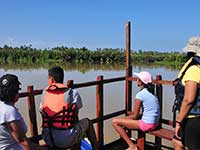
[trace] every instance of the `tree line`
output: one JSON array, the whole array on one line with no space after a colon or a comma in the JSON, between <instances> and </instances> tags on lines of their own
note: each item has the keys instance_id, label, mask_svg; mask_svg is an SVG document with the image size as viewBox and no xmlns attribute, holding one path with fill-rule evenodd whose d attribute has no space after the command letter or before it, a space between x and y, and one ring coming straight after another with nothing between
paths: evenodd
<instances>
[{"instance_id":1,"label":"tree line","mask_svg":"<svg viewBox=\"0 0 200 150\"><path fill-rule=\"evenodd\" d=\"M74 48L72 47L70 48L62 46L49 49L40 49L32 48L32 45L27 46L13 47L6 45L3 46L5 47L0 47L0 62L1 64L5 64L16 63L14 64L39 63L58 62L67 63L79 63L102 64L125 64L126 58L125 50L124 49L120 49L104 48L103 49L99 48L95 51L89 50L85 47L79 48ZM140 50L138 51L132 51L131 53L131 57L132 63L138 63L167 64L182 63L185 61L185 57L183 53L176 52L172 52L166 53L168 52L148 51L144 51Z\"/></svg>"}]
</instances>

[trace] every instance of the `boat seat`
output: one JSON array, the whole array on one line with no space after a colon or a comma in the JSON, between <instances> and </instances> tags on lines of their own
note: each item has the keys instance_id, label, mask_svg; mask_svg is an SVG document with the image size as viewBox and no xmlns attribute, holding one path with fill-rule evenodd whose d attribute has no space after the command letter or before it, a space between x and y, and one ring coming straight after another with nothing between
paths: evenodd
<instances>
[{"instance_id":1,"label":"boat seat","mask_svg":"<svg viewBox=\"0 0 200 150\"><path fill-rule=\"evenodd\" d=\"M168 140L172 140L173 136L175 132L172 130L164 128L160 128L162 129L159 129L148 132L148 134L150 134L160 138L163 138Z\"/></svg>"},{"instance_id":2,"label":"boat seat","mask_svg":"<svg viewBox=\"0 0 200 150\"><path fill-rule=\"evenodd\" d=\"M136 144L140 149L145 149L145 134L149 134L159 138L164 139L171 141L173 138L174 133L175 133L172 129L162 128L158 128L154 130L149 132L142 132L141 130L137 129L132 129L130 130L134 130L138 132L138 138L135 140L137 141Z\"/></svg>"}]
</instances>

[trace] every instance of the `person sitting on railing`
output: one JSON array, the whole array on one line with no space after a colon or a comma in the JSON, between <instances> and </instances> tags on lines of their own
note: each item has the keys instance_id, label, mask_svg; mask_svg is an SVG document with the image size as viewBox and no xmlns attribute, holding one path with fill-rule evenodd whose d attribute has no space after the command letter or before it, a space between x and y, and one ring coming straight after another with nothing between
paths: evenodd
<instances>
[{"instance_id":1,"label":"person sitting on railing","mask_svg":"<svg viewBox=\"0 0 200 150\"><path fill-rule=\"evenodd\" d=\"M126 133L124 127L130 129L139 129L143 131L143 132L150 131L154 130L159 124L160 114L160 109L159 102L157 98L154 94L154 87L152 83L152 78L150 73L144 71L139 73L135 73L133 74L137 76L137 84L140 89L140 90L137 94L136 93L134 110L133 111L128 113L128 116L117 118L112 119L112 124L114 128L118 133L125 141L128 145L129 146L128 150L135 150L139 149L135 146ZM140 118L139 120L140 112L140 108L142 108L141 120Z\"/></svg>"},{"instance_id":2,"label":"person sitting on railing","mask_svg":"<svg viewBox=\"0 0 200 150\"><path fill-rule=\"evenodd\" d=\"M187 45L183 50L183 51L188 53L187 54L188 60L187 61L182 68L179 73L177 81L180 81L175 85L175 89L176 99L179 103L181 105L177 107L179 112L178 115L176 122L175 133L172 143L173 143L175 150L181 150L185 149L194 150L200 150L200 144L199 140L200 134L200 86L199 88L200 82L200 37L192 37L189 41Z\"/></svg>"},{"instance_id":3,"label":"person sitting on railing","mask_svg":"<svg viewBox=\"0 0 200 150\"><path fill-rule=\"evenodd\" d=\"M82 106L82 102L81 98L79 94L76 90L68 88L67 86L63 84L64 74L64 70L60 67L54 67L48 70L48 84L47 88L43 90L42 98L40 106L41 110L42 118L43 121L42 126L43 127L42 131L42 135L44 140L49 147L55 149L65 149L69 147L74 147L74 149L80 149L80 143L83 138L86 137L88 138L92 146L93 150L98 150L99 148L97 141L95 131L92 122L87 118L79 120L78 117L78 111ZM74 145L79 145L79 148L75 148Z\"/></svg>"},{"instance_id":4,"label":"person sitting on railing","mask_svg":"<svg viewBox=\"0 0 200 150\"><path fill-rule=\"evenodd\" d=\"M0 150L47 150L47 149L38 145L32 143L26 138L27 127L21 115L18 110L15 106L15 104L18 100L20 87L20 83L17 76L12 74L5 74L7 75L3 75L0 79Z\"/></svg>"}]
</instances>

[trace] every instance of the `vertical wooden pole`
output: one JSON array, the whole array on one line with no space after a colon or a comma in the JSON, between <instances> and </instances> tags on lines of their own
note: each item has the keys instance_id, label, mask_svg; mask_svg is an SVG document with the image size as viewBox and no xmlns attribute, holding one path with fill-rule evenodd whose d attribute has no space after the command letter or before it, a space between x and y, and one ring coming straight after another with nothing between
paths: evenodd
<instances>
[{"instance_id":1,"label":"vertical wooden pole","mask_svg":"<svg viewBox=\"0 0 200 150\"><path fill-rule=\"evenodd\" d=\"M163 88L162 84L156 84L156 95L159 101L160 107L160 121L161 123L162 115L162 107L163 109L162 104L163 94L162 96L163 92ZM158 137L155 137L155 140L156 150L160 150L161 148L162 143L162 139ZM161 75L156 75L156 80L162 80L162 79ZM162 125L160 124L159 128L162 128Z\"/></svg>"},{"instance_id":2,"label":"vertical wooden pole","mask_svg":"<svg viewBox=\"0 0 200 150\"><path fill-rule=\"evenodd\" d=\"M37 120L36 113L35 104L35 100L33 90L33 86L29 86L28 85L27 90L29 93L28 99L27 101L28 105L29 117L29 126L31 137L33 137L36 139L32 142L39 143L38 138L37 140L38 135Z\"/></svg>"},{"instance_id":3,"label":"vertical wooden pole","mask_svg":"<svg viewBox=\"0 0 200 150\"><path fill-rule=\"evenodd\" d=\"M146 139L145 132L141 132L143 131L138 130L138 134L137 145L138 146L140 150L145 150L145 141Z\"/></svg>"},{"instance_id":4,"label":"vertical wooden pole","mask_svg":"<svg viewBox=\"0 0 200 150\"><path fill-rule=\"evenodd\" d=\"M127 22L126 27L126 77L131 77L132 75L132 68L130 64L131 64L130 54L131 40L130 42L131 35L130 22ZM132 81L128 81L126 78L126 112L129 111L131 111L131 106L132 106L131 102L132 94Z\"/></svg>"},{"instance_id":5,"label":"vertical wooden pole","mask_svg":"<svg viewBox=\"0 0 200 150\"><path fill-rule=\"evenodd\" d=\"M131 43L131 29L130 29L131 27L130 22L127 22L126 27L126 77L131 77L132 75L132 68L130 64L131 64L130 53L131 49L130 51ZM126 108L126 112L129 111L131 111L131 107L132 105L131 101L132 97L132 81L128 81L126 78L126 105L125 103Z\"/></svg>"},{"instance_id":6,"label":"vertical wooden pole","mask_svg":"<svg viewBox=\"0 0 200 150\"><path fill-rule=\"evenodd\" d=\"M126 101L125 102L126 116L128 111L131 111L132 102L131 104L132 98L132 81L128 81L127 77L131 77L132 75L131 57L130 55L131 47L131 24L132 23L128 22L126 24L126 86L125 93L126 98L125 96ZM131 133L129 130L127 133L129 137L131 137Z\"/></svg>"},{"instance_id":7,"label":"vertical wooden pole","mask_svg":"<svg viewBox=\"0 0 200 150\"><path fill-rule=\"evenodd\" d=\"M130 67L131 61L130 53L131 45L131 24L129 20L126 24L126 66L127 68Z\"/></svg>"},{"instance_id":8,"label":"vertical wooden pole","mask_svg":"<svg viewBox=\"0 0 200 150\"><path fill-rule=\"evenodd\" d=\"M68 88L72 88L74 83L74 81L72 80L68 80L67 82L67 86Z\"/></svg>"},{"instance_id":9,"label":"vertical wooden pole","mask_svg":"<svg viewBox=\"0 0 200 150\"><path fill-rule=\"evenodd\" d=\"M96 117L99 118L99 122L97 124L96 129L97 135L97 139L100 145L103 146L104 144L104 135L103 130L104 126L103 121L103 109L104 111L103 106L103 83L101 82L96 86ZM97 81L102 81L103 80L103 76L97 76Z\"/></svg>"}]
</instances>

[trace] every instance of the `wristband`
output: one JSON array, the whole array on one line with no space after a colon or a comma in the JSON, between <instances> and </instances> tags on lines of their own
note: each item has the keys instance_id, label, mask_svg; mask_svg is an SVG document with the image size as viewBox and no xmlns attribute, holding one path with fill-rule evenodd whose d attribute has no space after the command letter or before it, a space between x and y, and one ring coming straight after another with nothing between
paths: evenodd
<instances>
[{"instance_id":1,"label":"wristband","mask_svg":"<svg viewBox=\"0 0 200 150\"><path fill-rule=\"evenodd\" d=\"M182 123L176 120L177 125L178 124L180 124Z\"/></svg>"}]
</instances>

